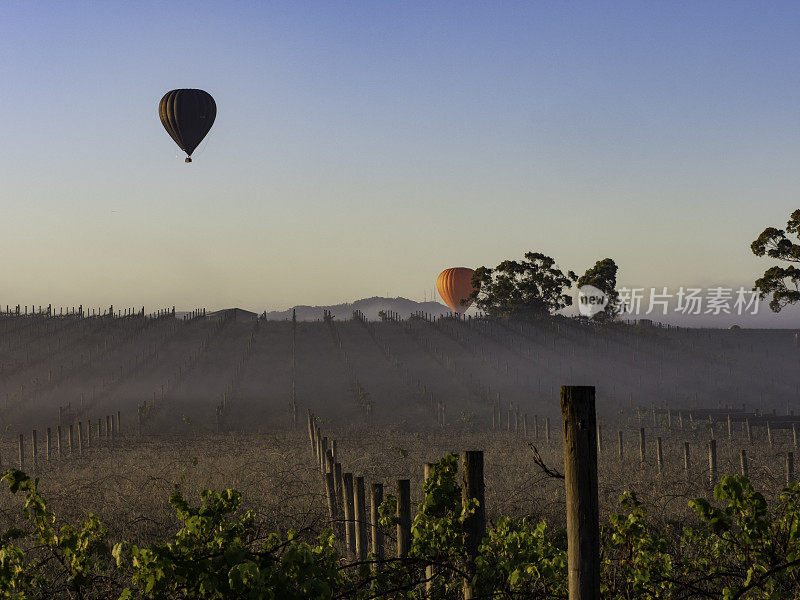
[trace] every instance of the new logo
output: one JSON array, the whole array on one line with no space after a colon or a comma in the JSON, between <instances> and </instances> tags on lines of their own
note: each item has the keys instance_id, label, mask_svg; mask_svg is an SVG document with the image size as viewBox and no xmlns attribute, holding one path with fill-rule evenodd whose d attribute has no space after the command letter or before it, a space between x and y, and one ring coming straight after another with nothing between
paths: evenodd
<instances>
[{"instance_id":1,"label":"new logo","mask_svg":"<svg viewBox=\"0 0 800 600\"><path fill-rule=\"evenodd\" d=\"M580 314L591 318L605 309L608 304L608 296L601 290L591 285L584 285L578 288L578 306Z\"/></svg>"}]
</instances>

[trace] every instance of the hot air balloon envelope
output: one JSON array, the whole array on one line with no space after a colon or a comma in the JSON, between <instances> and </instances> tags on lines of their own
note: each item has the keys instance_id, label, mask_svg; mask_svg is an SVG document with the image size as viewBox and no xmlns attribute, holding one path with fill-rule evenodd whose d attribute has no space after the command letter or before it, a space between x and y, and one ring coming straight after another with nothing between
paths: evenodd
<instances>
[{"instance_id":1,"label":"hot air balloon envelope","mask_svg":"<svg viewBox=\"0 0 800 600\"><path fill-rule=\"evenodd\" d=\"M469 297L473 290L472 279L474 271L473 269L462 267L444 269L437 278L437 290L444 301L454 312L462 314L467 310L472 303L472 301Z\"/></svg>"},{"instance_id":2,"label":"hot air balloon envelope","mask_svg":"<svg viewBox=\"0 0 800 600\"><path fill-rule=\"evenodd\" d=\"M216 105L212 96L203 90L195 89L177 89L166 93L162 98L159 105L159 116L164 127L175 142L187 155L186 162L191 162L191 155L210 130L216 117Z\"/></svg>"}]
</instances>

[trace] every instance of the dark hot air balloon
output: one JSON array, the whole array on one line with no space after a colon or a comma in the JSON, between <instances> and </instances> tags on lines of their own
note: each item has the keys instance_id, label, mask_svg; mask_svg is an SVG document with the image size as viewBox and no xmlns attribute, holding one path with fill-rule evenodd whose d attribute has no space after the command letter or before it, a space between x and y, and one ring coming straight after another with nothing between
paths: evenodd
<instances>
[{"instance_id":1,"label":"dark hot air balloon","mask_svg":"<svg viewBox=\"0 0 800 600\"><path fill-rule=\"evenodd\" d=\"M188 155L184 162L191 163L191 155L207 134L213 125L216 115L216 105L212 96L203 90L195 89L177 89L166 93L161 100L159 106L159 116L164 127L175 142Z\"/></svg>"},{"instance_id":2,"label":"dark hot air balloon","mask_svg":"<svg viewBox=\"0 0 800 600\"><path fill-rule=\"evenodd\" d=\"M467 310L472 303L472 300L468 298L474 289L472 283L473 269L462 267L451 268L446 269L440 273L437 279L437 289L440 295L445 302L454 312L462 314Z\"/></svg>"}]
</instances>

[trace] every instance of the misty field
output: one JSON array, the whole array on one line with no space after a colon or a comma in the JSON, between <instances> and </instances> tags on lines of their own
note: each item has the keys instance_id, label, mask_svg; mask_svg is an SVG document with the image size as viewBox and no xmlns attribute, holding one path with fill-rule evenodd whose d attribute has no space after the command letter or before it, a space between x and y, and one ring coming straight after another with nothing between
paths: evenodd
<instances>
[{"instance_id":1,"label":"misty field","mask_svg":"<svg viewBox=\"0 0 800 600\"><path fill-rule=\"evenodd\" d=\"M598 463L601 523L621 511L620 497L634 491L652 527L667 530L676 523L698 523L687 502L696 498L712 499L712 487L725 475L746 472L755 490L772 502L793 478L800 407L800 352L794 332L779 330L696 330L618 323L598 327L570 319L550 319L535 323L417 315L370 321L360 314L341 322L327 316L316 322L254 320L234 311L176 318L169 310L158 316L4 315L0 318L1 469L19 468L40 478L39 489L60 523L75 523L94 512L106 529L110 544L120 539L139 546L157 543L178 526L169 495L177 490L194 503L205 489L240 491L242 510L252 510L258 532L295 533L310 543L329 530L341 533L335 543L345 563L354 560L341 525L348 520L340 504L334 511L309 426L309 414L330 449L336 439L336 463L369 486L381 482L387 495L394 494L398 480L410 480L412 510L424 503L424 465L465 450L483 450L486 519L491 528L509 517L531 523L545 520L554 533L564 528L564 481L549 475L534 459L534 445L544 467L563 472L560 385L595 385L599 428ZM1 530L25 526L18 496L0 493ZM497 586L495 597L560 597L558 590L531 587L516 591ZM383 526L386 556L397 552L395 529ZM420 579L402 593L437 595ZM662 597L708 597L685 587ZM119 591L112 580L99 597ZM457 593L443 584L438 598ZM342 596L360 597L356 588Z\"/></svg>"}]
</instances>

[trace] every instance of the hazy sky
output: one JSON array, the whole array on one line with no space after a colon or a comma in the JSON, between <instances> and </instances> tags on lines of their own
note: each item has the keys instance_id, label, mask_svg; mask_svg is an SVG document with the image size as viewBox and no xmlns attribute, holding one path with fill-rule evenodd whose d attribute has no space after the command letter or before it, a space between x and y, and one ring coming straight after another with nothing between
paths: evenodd
<instances>
[{"instance_id":1,"label":"hazy sky","mask_svg":"<svg viewBox=\"0 0 800 600\"><path fill-rule=\"evenodd\" d=\"M385 294L422 299L443 267L489 265L539 249L579 272L607 255L619 262L621 284L650 286L749 285L770 263L751 255L748 245L766 225L783 226L792 210L800 207L800 2L319 2L3 2L0 13L0 303L239 306L259 310L344 301ZM219 108L215 126L188 166L158 120L157 103L166 90L196 86L213 94Z\"/></svg>"}]
</instances>

